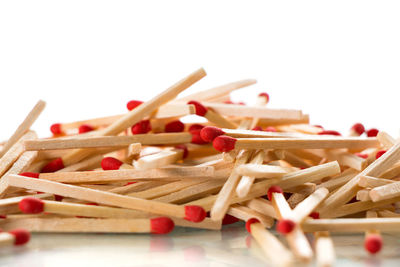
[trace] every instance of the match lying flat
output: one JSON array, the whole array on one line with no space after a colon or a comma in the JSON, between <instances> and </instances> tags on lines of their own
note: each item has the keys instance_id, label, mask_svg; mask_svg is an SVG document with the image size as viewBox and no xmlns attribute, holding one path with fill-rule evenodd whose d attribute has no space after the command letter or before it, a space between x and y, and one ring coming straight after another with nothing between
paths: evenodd
<instances>
[{"instance_id":1,"label":"match lying flat","mask_svg":"<svg viewBox=\"0 0 400 267\"><path fill-rule=\"evenodd\" d=\"M314 220L310 219L305 221L302 225L302 229L306 232L324 231L337 232L364 232L370 230L378 230L384 232L400 232L400 218L370 218L356 219L351 218L347 219L322 219Z\"/></svg>"}]
</instances>

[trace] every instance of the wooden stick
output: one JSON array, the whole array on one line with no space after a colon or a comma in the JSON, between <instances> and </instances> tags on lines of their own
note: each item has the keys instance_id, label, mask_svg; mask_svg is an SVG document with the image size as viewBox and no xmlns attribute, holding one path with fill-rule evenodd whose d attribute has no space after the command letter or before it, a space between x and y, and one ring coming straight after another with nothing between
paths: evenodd
<instances>
[{"instance_id":1,"label":"wooden stick","mask_svg":"<svg viewBox=\"0 0 400 267\"><path fill-rule=\"evenodd\" d=\"M28 195L15 197L7 198L0 199L0 214L9 214L16 213L20 211L18 205L19 202L24 198L28 197L32 197L40 199L54 199L54 195L52 194L36 194L32 195Z\"/></svg>"},{"instance_id":2,"label":"wooden stick","mask_svg":"<svg viewBox=\"0 0 400 267\"><path fill-rule=\"evenodd\" d=\"M317 184L317 189L323 187L327 188L331 193L333 191L345 184L350 180L356 176L359 172L353 169L349 168L328 180L328 181L322 183L318 185Z\"/></svg>"},{"instance_id":3,"label":"wooden stick","mask_svg":"<svg viewBox=\"0 0 400 267\"><path fill-rule=\"evenodd\" d=\"M24 151L22 143L25 140L29 139L36 138L36 133L32 132L27 132L20 138L18 142L13 145L3 156L0 160L0 177L4 175L11 166L20 156Z\"/></svg>"},{"instance_id":4,"label":"wooden stick","mask_svg":"<svg viewBox=\"0 0 400 267\"><path fill-rule=\"evenodd\" d=\"M221 128L220 130L226 135L231 137L238 138L281 138L310 137L310 136L298 134L283 132L274 132L260 131L241 129L237 129Z\"/></svg>"},{"instance_id":5,"label":"wooden stick","mask_svg":"<svg viewBox=\"0 0 400 267\"><path fill-rule=\"evenodd\" d=\"M366 201L371 200L370 196L369 195L370 190L368 189L362 189L358 191L356 195L356 199L359 201Z\"/></svg>"},{"instance_id":6,"label":"wooden stick","mask_svg":"<svg viewBox=\"0 0 400 267\"><path fill-rule=\"evenodd\" d=\"M307 162L301 158L290 152L286 150L275 150L274 152L278 159L280 160L284 160L291 165L295 167L303 168L307 168L313 166L313 165Z\"/></svg>"},{"instance_id":7,"label":"wooden stick","mask_svg":"<svg viewBox=\"0 0 400 267\"><path fill-rule=\"evenodd\" d=\"M400 231L400 218L359 218L355 219L351 218L347 218L345 219L322 219L314 220L310 219L305 221L302 225L302 229L306 232L324 231L337 232L363 232L375 229L384 232L396 232Z\"/></svg>"},{"instance_id":8,"label":"wooden stick","mask_svg":"<svg viewBox=\"0 0 400 267\"><path fill-rule=\"evenodd\" d=\"M2 178L8 180L8 184L12 186L60 195L103 204L148 212L156 214L181 218L190 219L186 213L187 211L187 207L164 203L156 202L151 200L147 200L126 196L120 195L113 193L107 192L70 185L39 179L31 178L15 175L10 175Z\"/></svg>"},{"instance_id":9,"label":"wooden stick","mask_svg":"<svg viewBox=\"0 0 400 267\"><path fill-rule=\"evenodd\" d=\"M100 167L100 164L103 158L103 155L99 154L101 155L95 155L79 162L68 166L62 169L55 172L56 173L62 172L69 173L67 172L86 171L92 169L90 168L95 168Z\"/></svg>"},{"instance_id":10,"label":"wooden stick","mask_svg":"<svg viewBox=\"0 0 400 267\"><path fill-rule=\"evenodd\" d=\"M239 197L243 197L247 195L249 191L255 180L255 176L242 176L236 188L236 192ZM253 158L250 162L252 164L259 165L263 163L264 158L265 154L263 150L259 150L261 151L256 152Z\"/></svg>"},{"instance_id":11,"label":"wooden stick","mask_svg":"<svg viewBox=\"0 0 400 267\"><path fill-rule=\"evenodd\" d=\"M247 164L244 164L237 167L237 173L241 175L246 175L251 177L260 178L270 179L271 178L278 179L289 173L291 171L287 168L278 166L267 165L263 165L251 163Z\"/></svg>"},{"instance_id":12,"label":"wooden stick","mask_svg":"<svg viewBox=\"0 0 400 267\"><path fill-rule=\"evenodd\" d=\"M229 207L230 203L229 203L232 196L241 176L235 171L232 172L220 191L212 207L210 214L212 220L222 220ZM251 151L242 151L236 160L235 164L235 168L247 162L251 155Z\"/></svg>"},{"instance_id":13,"label":"wooden stick","mask_svg":"<svg viewBox=\"0 0 400 267\"><path fill-rule=\"evenodd\" d=\"M8 140L3 146L2 150L0 152L0 158L19 140L27 133L32 125L36 120L44 109L46 104L43 100L39 100L24 120L18 127L11 137Z\"/></svg>"},{"instance_id":14,"label":"wooden stick","mask_svg":"<svg viewBox=\"0 0 400 267\"><path fill-rule=\"evenodd\" d=\"M265 215L273 218L278 219L278 217L273 206L271 202L263 198L255 198L251 200L247 202L246 201L246 206L252 209L253 210Z\"/></svg>"},{"instance_id":15,"label":"wooden stick","mask_svg":"<svg viewBox=\"0 0 400 267\"><path fill-rule=\"evenodd\" d=\"M308 124L309 122L309 115L305 114L302 114L300 117L295 119L291 118L260 118L259 122L258 123L259 126L275 126L279 125L296 124Z\"/></svg>"},{"instance_id":16,"label":"wooden stick","mask_svg":"<svg viewBox=\"0 0 400 267\"><path fill-rule=\"evenodd\" d=\"M260 246L269 259L271 259L276 265L285 266L290 266L293 262L293 256L291 252L272 234L267 230L265 229L261 223L252 223L250 226L252 236Z\"/></svg>"},{"instance_id":17,"label":"wooden stick","mask_svg":"<svg viewBox=\"0 0 400 267\"><path fill-rule=\"evenodd\" d=\"M359 180L358 185L365 188L372 188L381 186L394 183L396 182L388 179L377 178L369 176L361 176Z\"/></svg>"},{"instance_id":18,"label":"wooden stick","mask_svg":"<svg viewBox=\"0 0 400 267\"><path fill-rule=\"evenodd\" d=\"M372 201L376 202L382 200L394 198L400 196L400 182L395 182L390 184L384 185L371 189L369 194L372 200Z\"/></svg>"},{"instance_id":19,"label":"wooden stick","mask_svg":"<svg viewBox=\"0 0 400 267\"><path fill-rule=\"evenodd\" d=\"M292 211L292 218L296 223L300 223L306 219L309 215L328 195L329 191L325 188L319 188L313 193L297 205Z\"/></svg>"},{"instance_id":20,"label":"wooden stick","mask_svg":"<svg viewBox=\"0 0 400 267\"><path fill-rule=\"evenodd\" d=\"M392 167L387 170L382 174L379 176L382 178L388 179L392 179L400 175L400 162L397 163L392 166Z\"/></svg>"},{"instance_id":21,"label":"wooden stick","mask_svg":"<svg viewBox=\"0 0 400 267\"><path fill-rule=\"evenodd\" d=\"M384 218L389 217L389 218L391 217L396 218L400 217L400 214L398 213L387 210L378 210L377 212L380 218L381 217L386 217Z\"/></svg>"},{"instance_id":22,"label":"wooden stick","mask_svg":"<svg viewBox=\"0 0 400 267\"><path fill-rule=\"evenodd\" d=\"M237 125L211 109L208 109L205 115L204 116L208 121L220 127L229 128L233 128L231 129L237 128Z\"/></svg>"},{"instance_id":23,"label":"wooden stick","mask_svg":"<svg viewBox=\"0 0 400 267\"><path fill-rule=\"evenodd\" d=\"M171 182L165 181L145 181L141 182L137 182L132 184L127 184L123 186L114 188L110 190L108 191L112 193L122 194L126 194L143 191L146 190L159 186L170 183Z\"/></svg>"},{"instance_id":24,"label":"wooden stick","mask_svg":"<svg viewBox=\"0 0 400 267\"><path fill-rule=\"evenodd\" d=\"M329 232L317 232L315 235L316 238L315 243L316 256L317 266L320 267L329 267L334 265L336 256L332 240L330 237Z\"/></svg>"},{"instance_id":25,"label":"wooden stick","mask_svg":"<svg viewBox=\"0 0 400 267\"><path fill-rule=\"evenodd\" d=\"M12 174L18 174L25 171L28 166L35 160L38 154L38 152L36 151L26 151L28 152L24 152L5 174L5 175Z\"/></svg>"},{"instance_id":26,"label":"wooden stick","mask_svg":"<svg viewBox=\"0 0 400 267\"><path fill-rule=\"evenodd\" d=\"M184 150L182 149L166 149L158 153L139 158L138 160L134 161L134 164L133 164L136 169L143 170L163 167L177 162L178 161L183 159L184 155Z\"/></svg>"},{"instance_id":27,"label":"wooden stick","mask_svg":"<svg viewBox=\"0 0 400 267\"><path fill-rule=\"evenodd\" d=\"M238 204L234 204L228 209L227 214L228 214L237 218L241 220L246 221L252 218L255 218L259 220L263 226L267 228L271 228L273 226L274 222L273 218L265 215L253 210L250 208Z\"/></svg>"},{"instance_id":28,"label":"wooden stick","mask_svg":"<svg viewBox=\"0 0 400 267\"><path fill-rule=\"evenodd\" d=\"M295 132L307 134L311 134L315 135L323 131L322 130L320 127L318 127L308 124L292 124L290 125L281 125L277 126L277 129L281 131L291 132Z\"/></svg>"},{"instance_id":29,"label":"wooden stick","mask_svg":"<svg viewBox=\"0 0 400 267\"><path fill-rule=\"evenodd\" d=\"M387 133L383 131L379 131L377 137L377 138L381 144L382 144L385 149L388 149L392 147L396 142L396 140L391 136Z\"/></svg>"},{"instance_id":30,"label":"wooden stick","mask_svg":"<svg viewBox=\"0 0 400 267\"><path fill-rule=\"evenodd\" d=\"M345 151L334 151L330 150L332 151L327 151L327 154L330 160L337 160L340 165L349 167L359 171L362 171L367 166L368 162L367 160L356 155Z\"/></svg>"},{"instance_id":31,"label":"wooden stick","mask_svg":"<svg viewBox=\"0 0 400 267\"><path fill-rule=\"evenodd\" d=\"M133 180L155 180L159 179L172 180L177 180L185 178L201 178L213 176L213 167L205 166L207 167L166 167L158 169L144 170L129 169L129 170L92 171L82 172L72 172L50 173L41 173L39 177L41 179L65 183L96 183L109 182Z\"/></svg>"},{"instance_id":32,"label":"wooden stick","mask_svg":"<svg viewBox=\"0 0 400 267\"><path fill-rule=\"evenodd\" d=\"M128 146L134 143L139 143L143 145L179 144L191 142L192 134L184 132L186 133L172 133L150 134L141 134L130 136L121 136L83 137L79 137L64 139L60 138L54 139L30 140L24 142L25 150L43 150L62 149L85 148L95 148L118 147Z\"/></svg>"}]
</instances>

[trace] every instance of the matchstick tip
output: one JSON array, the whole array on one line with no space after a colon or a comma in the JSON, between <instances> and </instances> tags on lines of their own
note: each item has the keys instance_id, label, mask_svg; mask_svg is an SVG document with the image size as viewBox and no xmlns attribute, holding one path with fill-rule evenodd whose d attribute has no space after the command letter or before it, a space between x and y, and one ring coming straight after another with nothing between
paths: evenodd
<instances>
[{"instance_id":1,"label":"matchstick tip","mask_svg":"<svg viewBox=\"0 0 400 267\"><path fill-rule=\"evenodd\" d=\"M210 143L202 139L201 135L200 134L201 131L199 130L192 130L194 131L190 131L190 132L192 136L192 138L191 143L201 145Z\"/></svg>"},{"instance_id":2,"label":"matchstick tip","mask_svg":"<svg viewBox=\"0 0 400 267\"><path fill-rule=\"evenodd\" d=\"M283 220L279 220L276 227L277 231L284 235L288 234L293 231L294 227L295 229L296 224L295 222L289 219L281 219Z\"/></svg>"},{"instance_id":3,"label":"matchstick tip","mask_svg":"<svg viewBox=\"0 0 400 267\"><path fill-rule=\"evenodd\" d=\"M193 124L189 127L188 131L191 132L196 131L200 131L206 126L204 126L200 124Z\"/></svg>"},{"instance_id":4,"label":"matchstick tip","mask_svg":"<svg viewBox=\"0 0 400 267\"><path fill-rule=\"evenodd\" d=\"M268 103L270 98L268 93L264 92L261 93L257 96L261 97L265 97L266 98L266 102Z\"/></svg>"},{"instance_id":5,"label":"matchstick tip","mask_svg":"<svg viewBox=\"0 0 400 267\"><path fill-rule=\"evenodd\" d=\"M44 173L48 173L55 172L59 170L64 168L64 164L62 158L57 158L51 161L46 165L42 168L41 172Z\"/></svg>"},{"instance_id":6,"label":"matchstick tip","mask_svg":"<svg viewBox=\"0 0 400 267\"><path fill-rule=\"evenodd\" d=\"M175 146L176 149L180 149L183 150L183 154L182 158L184 159L188 157L189 151L187 147L188 146L186 146L182 144L180 145Z\"/></svg>"},{"instance_id":7,"label":"matchstick tip","mask_svg":"<svg viewBox=\"0 0 400 267\"><path fill-rule=\"evenodd\" d=\"M170 133L179 132L183 132L184 128L184 124L179 120L175 120L170 122L165 125L165 132Z\"/></svg>"},{"instance_id":8,"label":"matchstick tip","mask_svg":"<svg viewBox=\"0 0 400 267\"><path fill-rule=\"evenodd\" d=\"M246 229L250 234L251 232L251 224L256 223L260 223L260 221L256 218L251 218L248 220L247 221L245 225Z\"/></svg>"},{"instance_id":9,"label":"matchstick tip","mask_svg":"<svg viewBox=\"0 0 400 267\"><path fill-rule=\"evenodd\" d=\"M191 104L195 106L196 114L196 115L201 116L205 116L206 112L207 114L208 109L203 105L199 102L194 100L192 100L187 103L187 104Z\"/></svg>"},{"instance_id":10,"label":"matchstick tip","mask_svg":"<svg viewBox=\"0 0 400 267\"><path fill-rule=\"evenodd\" d=\"M200 135L203 140L207 142L211 142L217 137L226 133L221 129L213 126L207 126L203 128L202 128L200 132Z\"/></svg>"},{"instance_id":11,"label":"matchstick tip","mask_svg":"<svg viewBox=\"0 0 400 267\"><path fill-rule=\"evenodd\" d=\"M254 131L263 131L262 127L260 126L256 126L251 130Z\"/></svg>"},{"instance_id":12,"label":"matchstick tip","mask_svg":"<svg viewBox=\"0 0 400 267\"><path fill-rule=\"evenodd\" d=\"M355 155L364 159L367 159L368 158L368 154L362 153L356 153Z\"/></svg>"},{"instance_id":13,"label":"matchstick tip","mask_svg":"<svg viewBox=\"0 0 400 267\"><path fill-rule=\"evenodd\" d=\"M123 163L123 162L115 158L111 157L104 157L101 162L101 166L103 170L118 170Z\"/></svg>"},{"instance_id":14,"label":"matchstick tip","mask_svg":"<svg viewBox=\"0 0 400 267\"><path fill-rule=\"evenodd\" d=\"M310 217L314 219L320 219L320 215L319 212L316 212L314 211L310 213L309 216Z\"/></svg>"},{"instance_id":15,"label":"matchstick tip","mask_svg":"<svg viewBox=\"0 0 400 267\"><path fill-rule=\"evenodd\" d=\"M170 232L174 229L175 224L174 223L170 218L166 217L157 217L159 218L154 218L150 220L151 230L152 233L157 234L166 234Z\"/></svg>"},{"instance_id":16,"label":"matchstick tip","mask_svg":"<svg viewBox=\"0 0 400 267\"><path fill-rule=\"evenodd\" d=\"M374 254L378 253L382 248L383 244L383 241L381 236L377 234L369 234L366 238L364 244L365 249L369 252L369 253Z\"/></svg>"},{"instance_id":17,"label":"matchstick tip","mask_svg":"<svg viewBox=\"0 0 400 267\"><path fill-rule=\"evenodd\" d=\"M363 124L359 123L355 123L351 128L351 130L359 135L362 135L365 131L365 126L364 128Z\"/></svg>"},{"instance_id":18,"label":"matchstick tip","mask_svg":"<svg viewBox=\"0 0 400 267\"><path fill-rule=\"evenodd\" d=\"M367 137L376 137L378 135L379 131L379 130L375 128L371 128L373 129L368 129L370 130L366 131Z\"/></svg>"},{"instance_id":19,"label":"matchstick tip","mask_svg":"<svg viewBox=\"0 0 400 267\"><path fill-rule=\"evenodd\" d=\"M14 245L18 246L21 245L26 244L30 239L30 234L27 230L23 229L15 229L7 233L14 235L15 240L14 241Z\"/></svg>"},{"instance_id":20,"label":"matchstick tip","mask_svg":"<svg viewBox=\"0 0 400 267\"><path fill-rule=\"evenodd\" d=\"M131 130L132 134L136 135L137 134L145 134L151 131L152 129L151 125L150 120L142 120L131 127Z\"/></svg>"},{"instance_id":21,"label":"matchstick tip","mask_svg":"<svg viewBox=\"0 0 400 267\"><path fill-rule=\"evenodd\" d=\"M227 136L219 136L215 138L213 142L213 147L217 150L221 152L228 152L234 149L235 148L235 144L237 140L237 139Z\"/></svg>"},{"instance_id":22,"label":"matchstick tip","mask_svg":"<svg viewBox=\"0 0 400 267\"><path fill-rule=\"evenodd\" d=\"M60 123L54 123L56 124L52 124L50 127L50 131L51 131L53 135L58 135L62 134L61 125Z\"/></svg>"},{"instance_id":23,"label":"matchstick tip","mask_svg":"<svg viewBox=\"0 0 400 267\"><path fill-rule=\"evenodd\" d=\"M222 225L227 225L235 223L239 221L239 219L231 215L227 214L226 213L222 221Z\"/></svg>"},{"instance_id":24,"label":"matchstick tip","mask_svg":"<svg viewBox=\"0 0 400 267\"><path fill-rule=\"evenodd\" d=\"M266 127L264 131L271 132L277 132L277 129L276 128L272 126L267 126L269 127Z\"/></svg>"},{"instance_id":25,"label":"matchstick tip","mask_svg":"<svg viewBox=\"0 0 400 267\"><path fill-rule=\"evenodd\" d=\"M272 186L268 189L267 195L269 200L271 201L272 199L272 194L275 193L283 193L283 191L281 187L274 185Z\"/></svg>"},{"instance_id":26,"label":"matchstick tip","mask_svg":"<svg viewBox=\"0 0 400 267\"><path fill-rule=\"evenodd\" d=\"M88 124L81 124L83 125L79 126L79 130L78 128L79 134L81 134L95 130L93 129L95 128Z\"/></svg>"},{"instance_id":27,"label":"matchstick tip","mask_svg":"<svg viewBox=\"0 0 400 267\"><path fill-rule=\"evenodd\" d=\"M32 178L39 178L40 173L39 175L39 173L31 172L23 172L18 175Z\"/></svg>"},{"instance_id":28,"label":"matchstick tip","mask_svg":"<svg viewBox=\"0 0 400 267\"><path fill-rule=\"evenodd\" d=\"M386 154L386 150L381 150L377 152L376 155L376 159L380 158L385 152Z\"/></svg>"},{"instance_id":29,"label":"matchstick tip","mask_svg":"<svg viewBox=\"0 0 400 267\"><path fill-rule=\"evenodd\" d=\"M318 135L330 135L341 136L341 135L338 131L330 130L324 130L320 132L319 131Z\"/></svg>"},{"instance_id":30,"label":"matchstick tip","mask_svg":"<svg viewBox=\"0 0 400 267\"><path fill-rule=\"evenodd\" d=\"M142 101L136 100L132 100L128 102L127 105L126 104L128 110L130 111L137 107L138 106L144 102Z\"/></svg>"},{"instance_id":31,"label":"matchstick tip","mask_svg":"<svg viewBox=\"0 0 400 267\"><path fill-rule=\"evenodd\" d=\"M204 220L206 216L206 211L201 206L189 205L190 206L185 206L185 219L189 221L196 222L200 222Z\"/></svg>"},{"instance_id":32,"label":"matchstick tip","mask_svg":"<svg viewBox=\"0 0 400 267\"><path fill-rule=\"evenodd\" d=\"M20 210L24 213L31 214L35 214L40 213L44 211L44 202L41 200L37 198L31 197L26 197L19 202L18 206Z\"/></svg>"}]
</instances>

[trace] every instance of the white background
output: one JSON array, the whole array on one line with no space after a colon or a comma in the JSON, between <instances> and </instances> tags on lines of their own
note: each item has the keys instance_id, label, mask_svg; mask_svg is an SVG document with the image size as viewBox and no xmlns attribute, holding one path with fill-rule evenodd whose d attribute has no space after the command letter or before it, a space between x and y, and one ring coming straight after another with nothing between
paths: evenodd
<instances>
[{"instance_id":1,"label":"white background","mask_svg":"<svg viewBox=\"0 0 400 267\"><path fill-rule=\"evenodd\" d=\"M0 1L0 86L1 94L0 117L1 125L0 138L5 139L12 133L38 99L47 100L48 106L33 128L43 136L49 135L48 126L55 121L65 122L124 112L126 102L131 99L148 99L199 67L204 67L208 73L207 77L193 87L188 93L244 78L255 78L259 82L246 92L233 95L235 99L251 103L259 91L267 91L271 96L271 107L302 109L311 115L311 122L344 132L355 122L362 121L367 128L376 127L398 136L398 93L400 86L400 1L166 1L79 1Z\"/></svg>"}]
</instances>

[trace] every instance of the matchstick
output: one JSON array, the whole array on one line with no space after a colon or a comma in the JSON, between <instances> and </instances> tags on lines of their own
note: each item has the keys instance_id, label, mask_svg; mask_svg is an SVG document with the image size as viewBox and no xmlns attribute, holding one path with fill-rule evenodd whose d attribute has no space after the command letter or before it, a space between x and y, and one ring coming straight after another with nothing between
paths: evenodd
<instances>
[{"instance_id":1,"label":"matchstick","mask_svg":"<svg viewBox=\"0 0 400 267\"><path fill-rule=\"evenodd\" d=\"M323 131L321 128L307 124L293 124L289 125L279 125L275 127L280 131L289 132L294 132L306 134L314 135L318 134Z\"/></svg>"},{"instance_id":2,"label":"matchstick","mask_svg":"<svg viewBox=\"0 0 400 267\"><path fill-rule=\"evenodd\" d=\"M356 176L359 172L353 169L349 168L350 169L347 169L325 182L323 182L316 187L317 189L323 187L327 188L330 192L332 192L338 188L345 184L350 180Z\"/></svg>"},{"instance_id":3,"label":"matchstick","mask_svg":"<svg viewBox=\"0 0 400 267\"><path fill-rule=\"evenodd\" d=\"M356 200L361 201L367 201L371 200L370 196L369 195L370 190L368 189L362 189L358 191L356 195Z\"/></svg>"},{"instance_id":4,"label":"matchstick","mask_svg":"<svg viewBox=\"0 0 400 267\"><path fill-rule=\"evenodd\" d=\"M18 207L18 204L23 198L28 197L32 197L40 199L54 199L54 195L45 193L46 194L38 194L21 196L8 198L4 198L0 199L0 214L8 214L17 213L20 211Z\"/></svg>"},{"instance_id":5,"label":"matchstick","mask_svg":"<svg viewBox=\"0 0 400 267\"><path fill-rule=\"evenodd\" d=\"M265 215L273 218L278 219L278 217L273 206L271 202L263 198L255 198L251 200L247 202L246 201L246 206L252 209L253 210Z\"/></svg>"},{"instance_id":6,"label":"matchstick","mask_svg":"<svg viewBox=\"0 0 400 267\"><path fill-rule=\"evenodd\" d=\"M218 113L207 107L206 107L199 102L194 100L192 100L187 103L194 105L196 108L196 115L204 117L210 122L220 127L228 128L232 128L233 129L237 128L237 125L224 117Z\"/></svg>"},{"instance_id":7,"label":"matchstick","mask_svg":"<svg viewBox=\"0 0 400 267\"><path fill-rule=\"evenodd\" d=\"M24 143L25 150L31 151L36 150L40 151L43 150L68 149L83 148L98 148L123 147L128 146L134 143L139 143L142 145L155 145L178 144L191 142L193 136L189 133L162 133L158 134L139 134L131 136L113 136L91 137L73 137L66 139L61 138L53 139L32 140L26 141Z\"/></svg>"},{"instance_id":8,"label":"matchstick","mask_svg":"<svg viewBox=\"0 0 400 267\"><path fill-rule=\"evenodd\" d=\"M359 123L355 123L351 128L350 131L349 136L358 136L362 135L365 131L365 128L363 124Z\"/></svg>"},{"instance_id":9,"label":"matchstick","mask_svg":"<svg viewBox=\"0 0 400 267\"><path fill-rule=\"evenodd\" d=\"M337 232L364 232L370 230L378 230L384 232L400 232L400 218L346 218L344 219L320 219L316 220L310 219L306 220L302 225L302 229L306 232L324 231Z\"/></svg>"},{"instance_id":10,"label":"matchstick","mask_svg":"<svg viewBox=\"0 0 400 267\"><path fill-rule=\"evenodd\" d=\"M166 149L158 153L139 158L138 160L134 161L134 167L137 169L145 170L146 169L158 168L172 164L183 159L187 157L188 153L188 150L186 146L182 145L181 146L177 146L173 149Z\"/></svg>"},{"instance_id":11,"label":"matchstick","mask_svg":"<svg viewBox=\"0 0 400 267\"><path fill-rule=\"evenodd\" d=\"M37 157L38 153L37 151L26 151L19 157L11 167L4 175L13 174L18 174L25 171Z\"/></svg>"},{"instance_id":12,"label":"matchstick","mask_svg":"<svg viewBox=\"0 0 400 267\"><path fill-rule=\"evenodd\" d=\"M327 267L334 266L334 264L336 257L334 248L332 240L330 237L329 232L316 232L315 237L315 246L316 258L317 266L320 267Z\"/></svg>"},{"instance_id":13,"label":"matchstick","mask_svg":"<svg viewBox=\"0 0 400 267\"><path fill-rule=\"evenodd\" d=\"M359 180L358 185L365 188L372 188L381 186L394 183L396 182L388 179L377 178L369 176L361 176Z\"/></svg>"},{"instance_id":14,"label":"matchstick","mask_svg":"<svg viewBox=\"0 0 400 267\"><path fill-rule=\"evenodd\" d=\"M138 210L152 213L162 215L174 217L183 218L190 221L197 222L203 221L206 215L203 208L196 206L179 206L171 204L163 203L131 197L108 192L74 186L41 179L30 178L16 175L9 175L6 177L2 177L8 180L8 185L43 192L51 193L66 197L70 197L102 204Z\"/></svg>"},{"instance_id":15,"label":"matchstick","mask_svg":"<svg viewBox=\"0 0 400 267\"><path fill-rule=\"evenodd\" d=\"M289 266L293 264L294 260L293 254L272 234L267 230L264 227L257 219L251 217L246 223L246 227L248 231L260 246L262 250L266 255L270 259L277 265L282 266Z\"/></svg>"},{"instance_id":16,"label":"matchstick","mask_svg":"<svg viewBox=\"0 0 400 267\"><path fill-rule=\"evenodd\" d=\"M101 166L101 162L103 159L103 155L99 154L101 155L96 155L89 157L86 159L74 164L68 166L60 170L56 171L56 173L63 172L67 172L86 171L95 168L97 168Z\"/></svg>"},{"instance_id":17,"label":"matchstick","mask_svg":"<svg viewBox=\"0 0 400 267\"><path fill-rule=\"evenodd\" d=\"M337 137L327 138L306 138L302 139L292 138L238 138L238 139L227 136L219 136L214 139L213 144L215 149L221 152L228 152L234 149L300 149L343 148L355 148L360 149L379 146L379 143L376 138L343 138Z\"/></svg>"},{"instance_id":18,"label":"matchstick","mask_svg":"<svg viewBox=\"0 0 400 267\"><path fill-rule=\"evenodd\" d=\"M309 122L309 115L305 114L303 114L297 118L260 118L258 122L258 125L263 127L266 126L289 125L288 124L294 125L292 124L308 124Z\"/></svg>"},{"instance_id":19,"label":"matchstick","mask_svg":"<svg viewBox=\"0 0 400 267\"><path fill-rule=\"evenodd\" d=\"M122 170L135 169L135 167L129 164L123 162L113 157L104 157L101 161L101 165L102 169L106 171L111 170ZM60 172L59 170L58 172Z\"/></svg>"},{"instance_id":20,"label":"matchstick","mask_svg":"<svg viewBox=\"0 0 400 267\"><path fill-rule=\"evenodd\" d=\"M371 189L369 194L373 202L375 202L387 199L395 198L400 196L400 182L395 182L390 184L384 185Z\"/></svg>"},{"instance_id":21,"label":"matchstick","mask_svg":"<svg viewBox=\"0 0 400 267\"><path fill-rule=\"evenodd\" d=\"M251 187L255 180L255 176L242 176L236 188L236 192L239 197L243 197L247 195L250 190ZM265 156L265 154L263 150L259 150L261 151L257 151L250 162L251 164L258 165L262 164Z\"/></svg>"},{"instance_id":22,"label":"matchstick","mask_svg":"<svg viewBox=\"0 0 400 267\"><path fill-rule=\"evenodd\" d=\"M262 165L251 163L247 163L249 164L245 164L238 166L237 171L240 175L246 175L252 177L259 178L263 178L267 179L272 178L278 179L289 173L291 169L287 168L278 166L266 165Z\"/></svg>"},{"instance_id":23,"label":"matchstick","mask_svg":"<svg viewBox=\"0 0 400 267\"><path fill-rule=\"evenodd\" d=\"M234 204L228 209L227 214L228 214L237 218L243 221L247 221L252 218L256 218L265 228L270 228L273 226L274 222L273 218L265 215L253 210L250 208L238 204Z\"/></svg>"},{"instance_id":24,"label":"matchstick","mask_svg":"<svg viewBox=\"0 0 400 267\"><path fill-rule=\"evenodd\" d=\"M24 229L13 229L15 230L11 230L8 232L1 232L0 235L0 246L2 247L13 246L18 246L26 244L30 239L30 233Z\"/></svg>"},{"instance_id":25,"label":"matchstick","mask_svg":"<svg viewBox=\"0 0 400 267\"><path fill-rule=\"evenodd\" d=\"M383 240L381 235L380 235L379 231L373 229L371 230L366 231L365 236L364 246L367 251L371 254L374 254L379 253L382 248L383 244ZM377 212L373 211L367 211L366 217L369 218L378 218Z\"/></svg>"},{"instance_id":26,"label":"matchstick","mask_svg":"<svg viewBox=\"0 0 400 267\"><path fill-rule=\"evenodd\" d=\"M300 223L306 219L314 210L328 195L329 191L325 188L319 188L296 206L292 211L292 215L291 215L295 223Z\"/></svg>"},{"instance_id":27,"label":"matchstick","mask_svg":"<svg viewBox=\"0 0 400 267\"><path fill-rule=\"evenodd\" d=\"M327 152L327 155L330 160L336 160L342 166L346 166L356 170L361 171L366 167L368 163L367 159L362 158L354 154L344 151L333 151L331 150Z\"/></svg>"},{"instance_id":28,"label":"matchstick","mask_svg":"<svg viewBox=\"0 0 400 267\"><path fill-rule=\"evenodd\" d=\"M24 120L18 127L11 137L7 140L3 146L1 151L0 152L0 158L19 140L27 133L32 125L36 120L44 109L46 104L43 100L39 100Z\"/></svg>"},{"instance_id":29,"label":"matchstick","mask_svg":"<svg viewBox=\"0 0 400 267\"><path fill-rule=\"evenodd\" d=\"M383 131L379 131L377 138L381 144L382 144L385 149L388 149L393 146L396 142L396 140L391 136L387 133Z\"/></svg>"}]
</instances>

